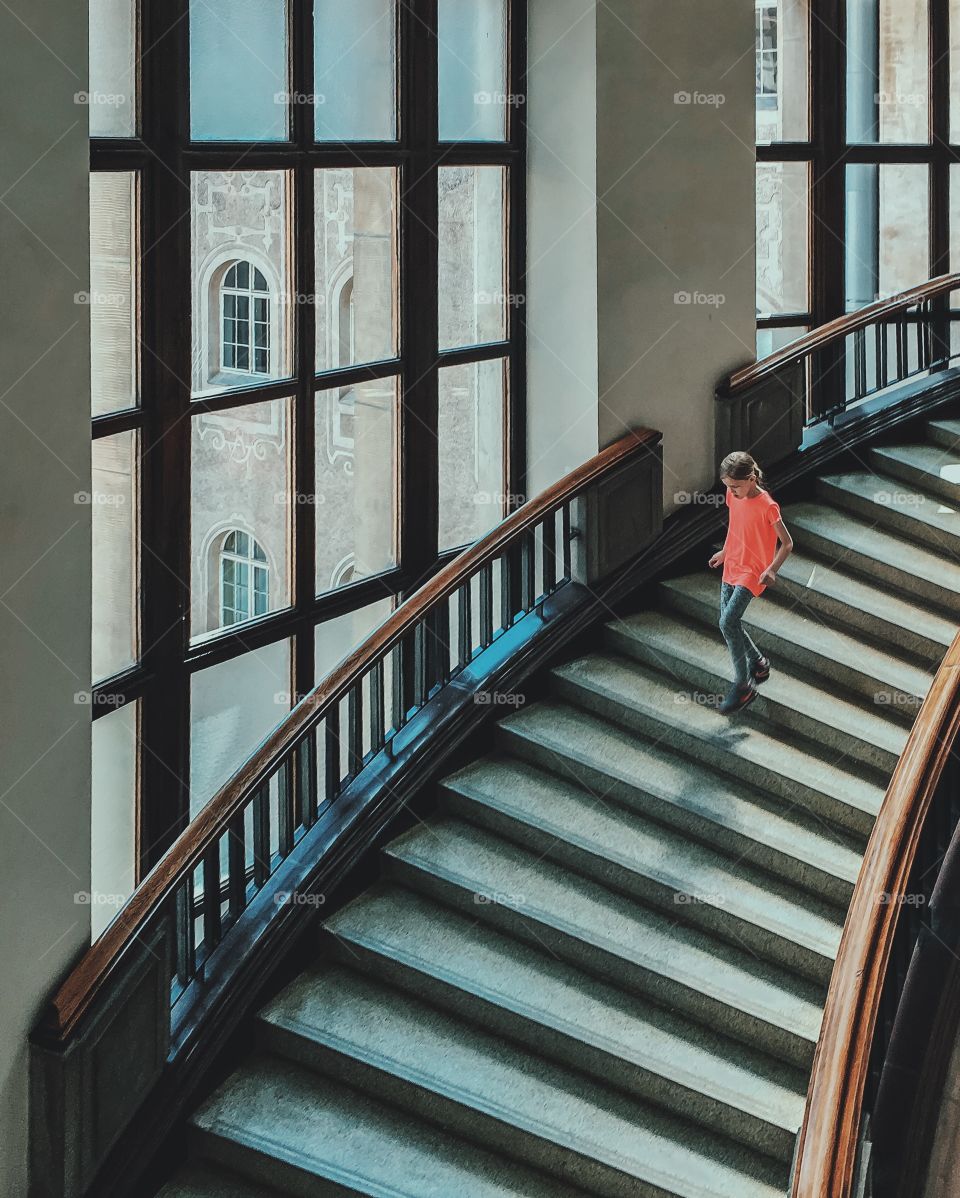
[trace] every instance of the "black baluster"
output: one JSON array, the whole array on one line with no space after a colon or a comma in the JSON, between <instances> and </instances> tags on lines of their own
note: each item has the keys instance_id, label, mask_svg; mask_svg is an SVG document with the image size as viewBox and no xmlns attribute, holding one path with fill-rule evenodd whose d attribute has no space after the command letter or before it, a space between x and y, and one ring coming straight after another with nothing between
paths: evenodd
<instances>
[{"instance_id":1,"label":"black baluster","mask_svg":"<svg viewBox=\"0 0 960 1198\"><path fill-rule=\"evenodd\" d=\"M461 669L466 667L472 659L473 640L472 621L472 587L470 579L459 588L458 595L458 661Z\"/></svg>"},{"instance_id":2,"label":"black baluster","mask_svg":"<svg viewBox=\"0 0 960 1198\"><path fill-rule=\"evenodd\" d=\"M292 850L294 842L294 832L297 823L295 809L295 795L292 783L292 760L288 757L282 761L277 774L278 792L278 848L281 859L286 858Z\"/></svg>"},{"instance_id":3,"label":"black baluster","mask_svg":"<svg viewBox=\"0 0 960 1198\"><path fill-rule=\"evenodd\" d=\"M854 331L854 399L861 399L866 394L866 367L865 344L865 332L862 328Z\"/></svg>"},{"instance_id":4,"label":"black baluster","mask_svg":"<svg viewBox=\"0 0 960 1198\"><path fill-rule=\"evenodd\" d=\"M572 536L570 510L570 504L565 502L561 510L562 516L562 529L563 563L564 568L563 581L570 581L572 577Z\"/></svg>"},{"instance_id":5,"label":"black baluster","mask_svg":"<svg viewBox=\"0 0 960 1198\"><path fill-rule=\"evenodd\" d=\"M501 556L500 563L500 594L501 626L504 631L513 626L515 609L514 598L516 582L515 575L515 559L512 546L508 545Z\"/></svg>"},{"instance_id":6,"label":"black baluster","mask_svg":"<svg viewBox=\"0 0 960 1198\"><path fill-rule=\"evenodd\" d=\"M246 844L244 810L242 808L232 816L228 826L228 888L229 914L232 924L237 921L245 909L247 885L246 872Z\"/></svg>"},{"instance_id":7,"label":"black baluster","mask_svg":"<svg viewBox=\"0 0 960 1198\"><path fill-rule=\"evenodd\" d=\"M556 513L554 512L547 517L542 526L543 580L543 590L545 596L551 594L556 584Z\"/></svg>"},{"instance_id":8,"label":"black baluster","mask_svg":"<svg viewBox=\"0 0 960 1198\"><path fill-rule=\"evenodd\" d=\"M534 535L532 531L523 534L520 547L521 563L521 608L525 613L531 611L534 605L535 595L535 548Z\"/></svg>"},{"instance_id":9,"label":"black baluster","mask_svg":"<svg viewBox=\"0 0 960 1198\"><path fill-rule=\"evenodd\" d=\"M379 658L374 665L369 676L370 680L370 727L371 747L372 753L377 753L383 748L385 740L384 658Z\"/></svg>"},{"instance_id":10,"label":"black baluster","mask_svg":"<svg viewBox=\"0 0 960 1198\"><path fill-rule=\"evenodd\" d=\"M316 739L316 731L313 727L296 747L295 752L297 767L297 778L299 818L305 830L312 827L317 817L317 804Z\"/></svg>"},{"instance_id":11,"label":"black baluster","mask_svg":"<svg viewBox=\"0 0 960 1198\"><path fill-rule=\"evenodd\" d=\"M220 843L219 839L208 846L203 855L203 888L202 905L203 937L207 957L211 954L221 940L221 889L220 866Z\"/></svg>"},{"instance_id":12,"label":"black baluster","mask_svg":"<svg viewBox=\"0 0 960 1198\"><path fill-rule=\"evenodd\" d=\"M341 775L340 756L340 702L338 701L330 709L325 719L325 762L325 802L330 803L334 801L340 792Z\"/></svg>"},{"instance_id":13,"label":"black baluster","mask_svg":"<svg viewBox=\"0 0 960 1198\"><path fill-rule=\"evenodd\" d=\"M879 322L875 327L877 338L876 342L877 356L877 371L879 386L881 390L888 385L887 342L887 323Z\"/></svg>"},{"instance_id":14,"label":"black baluster","mask_svg":"<svg viewBox=\"0 0 960 1198\"><path fill-rule=\"evenodd\" d=\"M195 932L193 914L194 871L191 870L177 888L175 896L176 944L176 971L179 984L183 990L193 980L196 970Z\"/></svg>"},{"instance_id":15,"label":"black baluster","mask_svg":"<svg viewBox=\"0 0 960 1198\"><path fill-rule=\"evenodd\" d=\"M254 884L256 889L260 889L269 877L271 872L270 831L270 785L268 780L258 788L253 800L253 841L254 863Z\"/></svg>"},{"instance_id":16,"label":"black baluster","mask_svg":"<svg viewBox=\"0 0 960 1198\"><path fill-rule=\"evenodd\" d=\"M487 647L492 643L493 637L493 565L488 562L479 571L480 626L480 641L483 648Z\"/></svg>"},{"instance_id":17,"label":"black baluster","mask_svg":"<svg viewBox=\"0 0 960 1198\"><path fill-rule=\"evenodd\" d=\"M362 699L362 676L350 687L347 697L347 710L348 732L347 746L348 758L348 777L354 777L361 769L363 760L362 725L363 712Z\"/></svg>"},{"instance_id":18,"label":"black baluster","mask_svg":"<svg viewBox=\"0 0 960 1198\"><path fill-rule=\"evenodd\" d=\"M404 727L407 721L407 707L406 696L408 692L407 685L408 654L406 637L402 637L392 651L393 655L392 689L393 693L394 728L397 732Z\"/></svg>"}]
</instances>

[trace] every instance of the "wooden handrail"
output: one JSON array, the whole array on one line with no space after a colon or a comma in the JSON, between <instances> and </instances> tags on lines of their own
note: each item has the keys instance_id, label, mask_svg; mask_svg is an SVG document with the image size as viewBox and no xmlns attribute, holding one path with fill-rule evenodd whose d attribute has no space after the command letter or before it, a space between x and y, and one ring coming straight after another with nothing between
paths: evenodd
<instances>
[{"instance_id":1,"label":"wooden handrail","mask_svg":"<svg viewBox=\"0 0 960 1198\"><path fill-rule=\"evenodd\" d=\"M785 366L804 359L816 350L915 305L960 288L960 273L937 276L909 290L875 302L823 325L759 361L750 364L732 373L722 389L722 395L731 397L741 393Z\"/></svg>"},{"instance_id":2,"label":"wooden handrail","mask_svg":"<svg viewBox=\"0 0 960 1198\"><path fill-rule=\"evenodd\" d=\"M849 1198L852 1192L867 1072L882 992L901 905L932 798L960 728L960 632L946 654L926 696L886 791L854 890L831 979L800 1132L792 1198Z\"/></svg>"},{"instance_id":3,"label":"wooden handrail","mask_svg":"<svg viewBox=\"0 0 960 1198\"><path fill-rule=\"evenodd\" d=\"M502 554L505 548L618 467L660 444L661 434L651 429L635 429L513 512L485 536L458 555L392 613L360 646L303 698L179 836L139 886L116 918L83 956L51 1001L43 1020L43 1033L53 1041L64 1041L91 1006L123 958L187 875L202 861L207 850L227 831L232 817L333 706L340 701L363 674L385 657L424 616L472 577L476 571Z\"/></svg>"}]
</instances>

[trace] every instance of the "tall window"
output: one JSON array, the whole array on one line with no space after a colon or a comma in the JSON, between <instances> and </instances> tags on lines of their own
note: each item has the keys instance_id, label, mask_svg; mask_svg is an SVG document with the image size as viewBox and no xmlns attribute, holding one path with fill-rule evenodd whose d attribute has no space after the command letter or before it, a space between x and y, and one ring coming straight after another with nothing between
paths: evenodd
<instances>
[{"instance_id":1,"label":"tall window","mask_svg":"<svg viewBox=\"0 0 960 1198\"><path fill-rule=\"evenodd\" d=\"M224 540L220 555L220 625L226 627L266 614L269 606L269 569L265 552L254 538L241 531L232 531Z\"/></svg>"},{"instance_id":2,"label":"tall window","mask_svg":"<svg viewBox=\"0 0 960 1198\"><path fill-rule=\"evenodd\" d=\"M96 509L98 716L117 707L137 711L138 868L146 869L288 710L367 630L454 552L508 514L509 496L523 494L524 0L91 0L92 94L125 98L111 107L92 106L94 317L94 433L103 489L115 498Z\"/></svg>"},{"instance_id":3,"label":"tall window","mask_svg":"<svg viewBox=\"0 0 960 1198\"><path fill-rule=\"evenodd\" d=\"M264 375L269 374L270 332L270 295L265 276L256 268L244 260L231 266L225 275L221 290L222 335L221 348L221 364L223 369Z\"/></svg>"},{"instance_id":4,"label":"tall window","mask_svg":"<svg viewBox=\"0 0 960 1198\"><path fill-rule=\"evenodd\" d=\"M950 48L960 44L960 0L775 0L757 0L757 351L762 357L814 327L951 269L951 239L960 247L960 203L956 190L951 212L951 174L958 159L960 56ZM840 386L854 366L839 351L816 384L828 411L834 402L826 391ZM775 49L777 104L771 108L769 64Z\"/></svg>"}]
</instances>

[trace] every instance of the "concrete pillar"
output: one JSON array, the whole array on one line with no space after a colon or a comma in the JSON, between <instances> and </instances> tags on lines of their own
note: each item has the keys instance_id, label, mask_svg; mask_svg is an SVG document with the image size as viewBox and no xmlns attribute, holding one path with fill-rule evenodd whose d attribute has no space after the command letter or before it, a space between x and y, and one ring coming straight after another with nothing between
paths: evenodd
<instances>
[{"instance_id":1,"label":"concrete pillar","mask_svg":"<svg viewBox=\"0 0 960 1198\"><path fill-rule=\"evenodd\" d=\"M715 483L713 392L719 377L755 357L755 21L753 0L709 0L667 5L649 0L530 0L530 154L527 312L529 335L528 446L531 494L639 423L664 433L664 502L671 511L675 495Z\"/></svg>"},{"instance_id":2,"label":"concrete pillar","mask_svg":"<svg viewBox=\"0 0 960 1198\"><path fill-rule=\"evenodd\" d=\"M4 679L0 695L0 873L3 880L0 933L0 1194L26 1195L28 1033L51 990L90 941L90 906L75 902L75 894L90 891L90 706L73 698L90 688L91 508L78 497L90 492L89 308L74 297L89 290L88 207L88 108L74 96L87 90L87 4L59 0L12 0L0 9L0 105L4 113L3 151L0 155L0 362L0 423L4 468L0 482L0 526L3 542L3 581L0 587L0 654Z\"/></svg>"}]
</instances>

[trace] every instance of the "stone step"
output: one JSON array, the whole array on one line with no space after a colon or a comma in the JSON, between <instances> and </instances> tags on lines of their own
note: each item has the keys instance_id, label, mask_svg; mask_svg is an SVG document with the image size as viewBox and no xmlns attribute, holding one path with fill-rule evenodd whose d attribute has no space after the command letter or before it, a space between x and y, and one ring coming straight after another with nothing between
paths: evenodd
<instances>
[{"instance_id":1,"label":"stone step","mask_svg":"<svg viewBox=\"0 0 960 1198\"><path fill-rule=\"evenodd\" d=\"M820 476L816 481L816 493L828 503L870 523L880 525L894 535L921 545L955 560L960 556L960 505L950 505L941 497L889 477L866 471L857 471L848 473Z\"/></svg>"},{"instance_id":2,"label":"stone step","mask_svg":"<svg viewBox=\"0 0 960 1198\"><path fill-rule=\"evenodd\" d=\"M868 461L880 471L907 484L942 498L948 503L954 505L960 503L960 461L950 449L931 441L924 441L892 446L875 446L870 448L867 455Z\"/></svg>"},{"instance_id":3,"label":"stone step","mask_svg":"<svg viewBox=\"0 0 960 1198\"><path fill-rule=\"evenodd\" d=\"M614 987L482 923L410 891L386 885L367 892L327 922L331 952L342 964L362 969L490 1031L626 1091L686 1119L789 1163L803 1108L806 1079L801 1071L753 1051Z\"/></svg>"},{"instance_id":4,"label":"stone step","mask_svg":"<svg viewBox=\"0 0 960 1198\"><path fill-rule=\"evenodd\" d=\"M181 1169L176 1176L159 1191L157 1198L284 1198L279 1191L250 1183L236 1174L215 1168L200 1162L192 1162Z\"/></svg>"},{"instance_id":5,"label":"stone step","mask_svg":"<svg viewBox=\"0 0 960 1198\"><path fill-rule=\"evenodd\" d=\"M471 1143L284 1058L257 1053L222 1084L191 1119L192 1145L211 1161L243 1173L250 1180L281 1187L284 1192L304 1198L343 1198L348 1195L368 1195L380 1198L435 1198L439 1195L467 1194L481 1198L587 1198L583 1193Z\"/></svg>"},{"instance_id":6,"label":"stone step","mask_svg":"<svg viewBox=\"0 0 960 1198\"><path fill-rule=\"evenodd\" d=\"M902 723L889 718L880 704L870 708L829 684L824 686L803 680L791 671L787 662L773 670L750 709L751 715L767 721L775 735L803 737L811 744L811 754L832 760L844 756L878 772L878 781L885 781L893 771L909 735ZM643 611L608 622L603 633L606 644L615 652L642 663L662 674L679 696L709 697L718 705L728 689L733 676L732 662L719 630L711 632L676 615L655 611ZM750 608L769 605L763 596L751 600ZM766 644L757 647L765 652Z\"/></svg>"},{"instance_id":7,"label":"stone step","mask_svg":"<svg viewBox=\"0 0 960 1198\"><path fill-rule=\"evenodd\" d=\"M730 1198L782 1198L788 1167L718 1137L528 1051L361 974L328 964L302 974L260 1014L259 1034L272 1050L464 1136L493 1152L502 1153L603 1198L726 1196Z\"/></svg>"},{"instance_id":8,"label":"stone step","mask_svg":"<svg viewBox=\"0 0 960 1198\"><path fill-rule=\"evenodd\" d=\"M851 633L824 622L814 610L781 593L782 573L776 585L765 591L761 602L750 601L743 621L753 640L770 656L775 671L781 663L790 663L860 696L886 714L909 726L913 721L932 680L931 674L887 649L871 646ZM718 587L715 578L705 572L664 580L659 588L663 606L716 629L718 618Z\"/></svg>"},{"instance_id":9,"label":"stone step","mask_svg":"<svg viewBox=\"0 0 960 1198\"><path fill-rule=\"evenodd\" d=\"M546 700L522 709L497 723L497 743L507 752L538 765L699 841L758 867L838 906L845 913L863 857L857 843L796 806L786 816L773 800L700 763L642 739L615 724L555 700Z\"/></svg>"},{"instance_id":10,"label":"stone step","mask_svg":"<svg viewBox=\"0 0 960 1198\"><path fill-rule=\"evenodd\" d=\"M489 755L444 779L439 788L445 809L600 883L755 953L761 959L789 968L825 986L829 981L843 926L834 908L725 855L643 818L636 813L523 761Z\"/></svg>"},{"instance_id":11,"label":"stone step","mask_svg":"<svg viewBox=\"0 0 960 1198\"><path fill-rule=\"evenodd\" d=\"M960 449L960 419L950 418L928 420L925 427L925 435L927 440L948 450L955 451Z\"/></svg>"},{"instance_id":12,"label":"stone step","mask_svg":"<svg viewBox=\"0 0 960 1198\"><path fill-rule=\"evenodd\" d=\"M956 621L888 588L877 588L875 583L795 549L778 572L777 600L817 618L826 620L864 640L867 647L873 645L891 652L907 655L932 677L957 631Z\"/></svg>"},{"instance_id":13,"label":"stone step","mask_svg":"<svg viewBox=\"0 0 960 1198\"><path fill-rule=\"evenodd\" d=\"M809 745L788 735L774 735L762 721L750 718L750 709L733 717L720 714L713 707L692 701L679 702L677 686L639 663L612 654L596 652L554 668L550 674L561 697L657 743L674 748L782 801L784 815L799 807L864 839L869 836L885 790L872 776L867 780L854 770L858 764L842 757L835 763L810 756Z\"/></svg>"},{"instance_id":14,"label":"stone step","mask_svg":"<svg viewBox=\"0 0 960 1198\"><path fill-rule=\"evenodd\" d=\"M448 817L410 830L384 849L384 866L389 877L561 959L708 1027L722 1027L726 1035L801 1068L809 1068L821 1019L824 988L786 970L761 961L743 948L735 948L702 930L671 918L477 827Z\"/></svg>"},{"instance_id":15,"label":"stone step","mask_svg":"<svg viewBox=\"0 0 960 1198\"><path fill-rule=\"evenodd\" d=\"M921 604L933 604L955 619L960 613L960 565L928 549L912 543L836 509L813 503L798 503L785 508L783 518L795 541L802 548L822 557L828 565L857 572L881 590L905 597Z\"/></svg>"}]
</instances>

